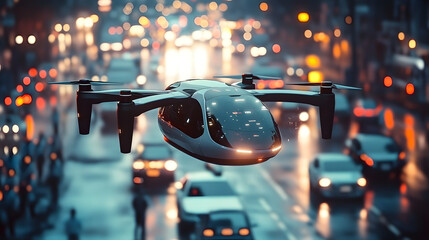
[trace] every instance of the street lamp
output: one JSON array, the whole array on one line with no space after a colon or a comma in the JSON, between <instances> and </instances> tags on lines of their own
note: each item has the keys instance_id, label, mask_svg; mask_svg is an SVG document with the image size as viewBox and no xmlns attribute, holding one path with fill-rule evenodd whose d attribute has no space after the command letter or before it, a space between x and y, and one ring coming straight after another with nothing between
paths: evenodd
<instances>
[{"instance_id":1,"label":"street lamp","mask_svg":"<svg viewBox=\"0 0 429 240\"><path fill-rule=\"evenodd\" d=\"M302 12L298 14L298 21L304 23L308 22L309 20L309 14L305 12Z\"/></svg>"}]
</instances>

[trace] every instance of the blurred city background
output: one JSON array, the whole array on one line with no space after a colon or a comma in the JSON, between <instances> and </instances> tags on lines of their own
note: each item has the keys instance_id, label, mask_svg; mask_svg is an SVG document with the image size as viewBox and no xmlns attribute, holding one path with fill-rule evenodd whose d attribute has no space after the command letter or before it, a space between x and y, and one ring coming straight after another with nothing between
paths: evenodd
<instances>
[{"instance_id":1,"label":"blurred city background","mask_svg":"<svg viewBox=\"0 0 429 240\"><path fill-rule=\"evenodd\" d=\"M304 0L300 1L286 0L97 0L1 0L0 5L0 239L67 239L65 224L73 207L82 226L80 239L142 239L136 229L135 207L132 202L143 193L148 203L146 214L146 239L210 239L219 235L229 239L426 239L428 234L429 210L428 159L429 119L427 112L429 99L429 2L425 0ZM138 116L134 133L132 154L120 154L117 134L116 103L94 104L90 135L79 135L76 116L76 86L50 85L46 83L82 79L121 82L119 86L94 86L94 89L128 88L139 89L162 89L174 82L193 78L212 79L214 75L226 75L249 73L279 77L276 81L257 81L256 88L291 88L284 83L329 81L360 87L362 91L336 91L335 123L332 140L321 140L317 107L287 103L267 104L282 133L282 149L277 156L262 164L249 166L223 167L207 165L163 143L163 137L157 126L157 109ZM194 191L194 186L206 187L207 196ZM292 89L318 90L304 87ZM185 222L186 216L194 220Z\"/></svg>"}]
</instances>

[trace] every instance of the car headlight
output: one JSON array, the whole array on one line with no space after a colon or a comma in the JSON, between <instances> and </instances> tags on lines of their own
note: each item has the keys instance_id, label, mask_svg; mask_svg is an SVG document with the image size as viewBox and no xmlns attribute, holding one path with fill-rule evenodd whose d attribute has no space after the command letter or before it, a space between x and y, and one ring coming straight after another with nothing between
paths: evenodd
<instances>
[{"instance_id":1,"label":"car headlight","mask_svg":"<svg viewBox=\"0 0 429 240\"><path fill-rule=\"evenodd\" d=\"M141 86L145 84L147 80L146 76L142 75L138 75L140 76L137 76L136 80L137 84Z\"/></svg>"},{"instance_id":2,"label":"car headlight","mask_svg":"<svg viewBox=\"0 0 429 240\"><path fill-rule=\"evenodd\" d=\"M362 187L366 186L367 182L365 178L362 177L357 180L357 184Z\"/></svg>"},{"instance_id":3,"label":"car headlight","mask_svg":"<svg viewBox=\"0 0 429 240\"><path fill-rule=\"evenodd\" d=\"M140 160L138 160L134 162L133 165L133 169L138 170L144 169L144 162Z\"/></svg>"},{"instance_id":4,"label":"car headlight","mask_svg":"<svg viewBox=\"0 0 429 240\"><path fill-rule=\"evenodd\" d=\"M6 132L6 135L9 131L9 126L8 125L4 125L2 129L5 134Z\"/></svg>"},{"instance_id":5,"label":"car headlight","mask_svg":"<svg viewBox=\"0 0 429 240\"><path fill-rule=\"evenodd\" d=\"M165 169L168 171L175 171L177 168L177 163L173 160L167 160L164 165Z\"/></svg>"},{"instance_id":6,"label":"car headlight","mask_svg":"<svg viewBox=\"0 0 429 240\"><path fill-rule=\"evenodd\" d=\"M320 188L321 187L329 187L331 184L331 180L329 178L323 177L325 178L321 178L319 181Z\"/></svg>"},{"instance_id":7,"label":"car headlight","mask_svg":"<svg viewBox=\"0 0 429 240\"><path fill-rule=\"evenodd\" d=\"M302 112L299 114L299 120L303 122L305 122L309 120L309 116L308 112L304 112L306 111Z\"/></svg>"},{"instance_id":8,"label":"car headlight","mask_svg":"<svg viewBox=\"0 0 429 240\"><path fill-rule=\"evenodd\" d=\"M19 126L15 124L12 126L12 130L14 133L18 133L19 131Z\"/></svg>"}]
</instances>

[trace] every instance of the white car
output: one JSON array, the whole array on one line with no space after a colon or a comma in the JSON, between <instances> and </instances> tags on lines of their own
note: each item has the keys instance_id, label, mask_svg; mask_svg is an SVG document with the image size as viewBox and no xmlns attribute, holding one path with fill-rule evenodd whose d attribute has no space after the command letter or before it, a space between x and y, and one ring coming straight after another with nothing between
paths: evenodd
<instances>
[{"instance_id":1,"label":"white car","mask_svg":"<svg viewBox=\"0 0 429 240\"><path fill-rule=\"evenodd\" d=\"M186 175L176 186L178 185L177 198L178 214L180 221L178 227L180 236L184 236L188 235L192 232L196 231L195 227L197 223L199 223L202 216L205 216L211 212L223 210L243 210L242 204L238 196L226 179L222 176L217 176L209 172L194 172Z\"/></svg>"},{"instance_id":2,"label":"white car","mask_svg":"<svg viewBox=\"0 0 429 240\"><path fill-rule=\"evenodd\" d=\"M309 167L310 186L310 190L319 192L324 197L343 197L345 198L362 197L365 190L367 181L362 174L362 168L359 164L355 163L350 156L339 153L321 153L323 154L318 154Z\"/></svg>"}]
</instances>

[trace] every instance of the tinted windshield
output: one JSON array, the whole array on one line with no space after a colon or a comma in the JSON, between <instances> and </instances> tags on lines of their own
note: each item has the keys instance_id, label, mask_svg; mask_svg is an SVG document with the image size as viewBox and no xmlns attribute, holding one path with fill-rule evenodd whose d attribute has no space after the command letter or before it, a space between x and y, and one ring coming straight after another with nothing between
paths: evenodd
<instances>
[{"instance_id":1,"label":"tinted windshield","mask_svg":"<svg viewBox=\"0 0 429 240\"><path fill-rule=\"evenodd\" d=\"M220 182L215 181L217 182L199 182L193 183L191 184L189 192L188 191L188 196L230 196L235 195L235 193L227 182L219 181Z\"/></svg>"},{"instance_id":2,"label":"tinted windshield","mask_svg":"<svg viewBox=\"0 0 429 240\"><path fill-rule=\"evenodd\" d=\"M218 96L208 99L206 107L207 111L207 119L210 134L213 140L222 145L229 147L240 148L240 147L256 149L265 149L280 145L280 136L276 125L273 120L271 115L267 108L256 98L250 95L227 95L223 96Z\"/></svg>"},{"instance_id":3,"label":"tinted windshield","mask_svg":"<svg viewBox=\"0 0 429 240\"><path fill-rule=\"evenodd\" d=\"M339 172L356 171L360 169L360 166L356 164L351 161L328 161L323 163L323 168L325 171L332 172Z\"/></svg>"},{"instance_id":4,"label":"tinted windshield","mask_svg":"<svg viewBox=\"0 0 429 240\"><path fill-rule=\"evenodd\" d=\"M361 141L363 151L366 152L370 153L375 152L387 152L391 153L398 152L399 150L399 146L391 139L377 139L375 140L365 141Z\"/></svg>"},{"instance_id":5,"label":"tinted windshield","mask_svg":"<svg viewBox=\"0 0 429 240\"><path fill-rule=\"evenodd\" d=\"M167 146L163 146L161 145L159 146L146 146L142 154L142 158L145 159L151 160L158 159L167 159L171 158L171 154L170 150Z\"/></svg>"}]
</instances>

